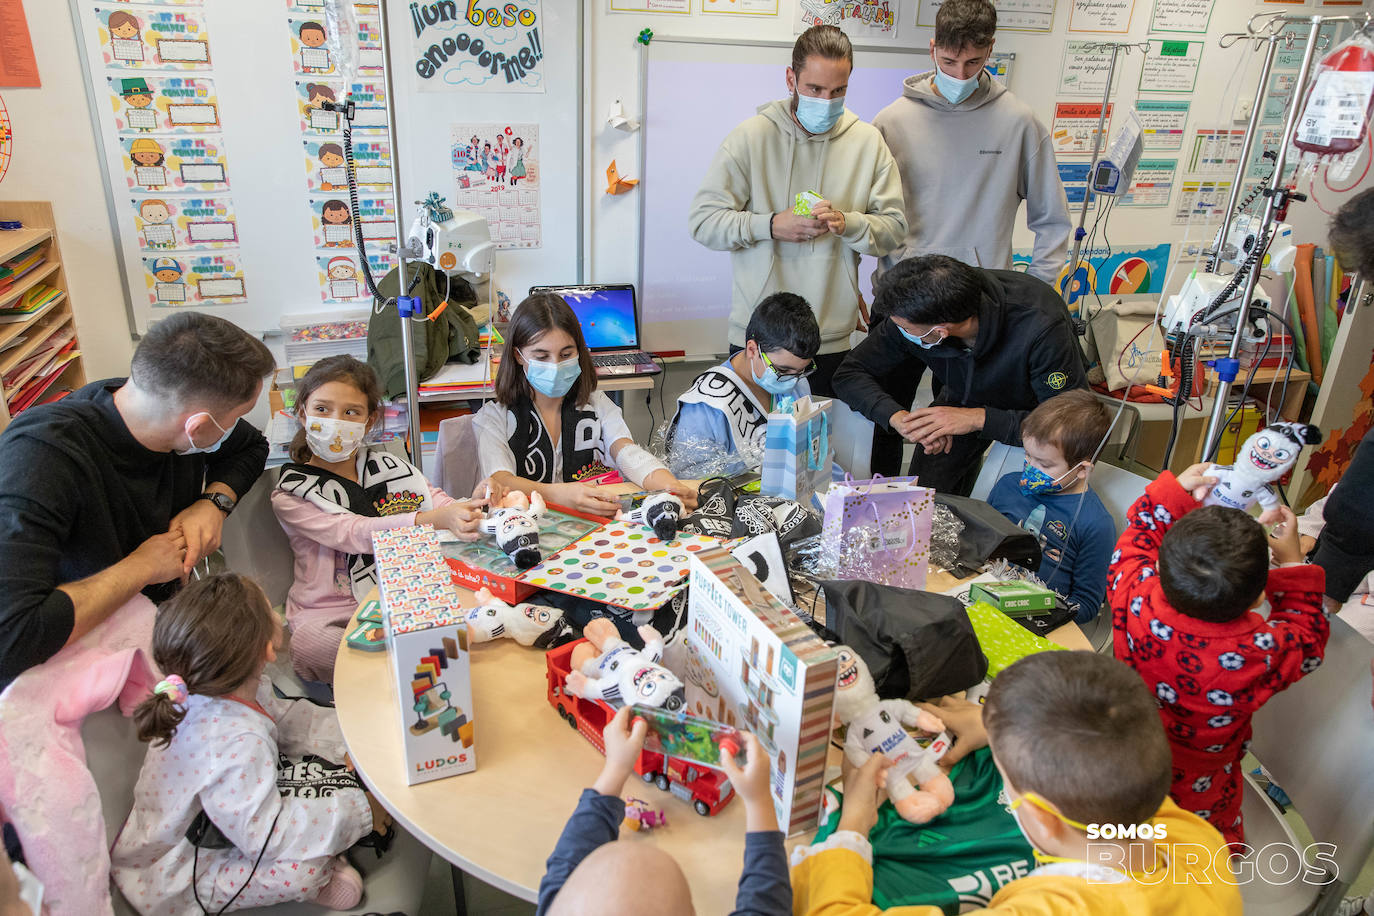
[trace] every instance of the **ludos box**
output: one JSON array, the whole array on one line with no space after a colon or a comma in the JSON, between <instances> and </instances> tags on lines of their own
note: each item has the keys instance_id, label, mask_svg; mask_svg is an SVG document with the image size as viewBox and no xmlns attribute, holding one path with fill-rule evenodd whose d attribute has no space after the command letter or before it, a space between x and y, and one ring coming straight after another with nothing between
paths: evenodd
<instances>
[{"instance_id":1,"label":"ludos box","mask_svg":"<svg viewBox=\"0 0 1374 916\"><path fill-rule=\"evenodd\" d=\"M788 835L815 828L820 818L837 672L837 653L823 643L798 616L774 597L746 567L724 549L704 550L691 556L688 620L681 639L681 666L690 713L755 733L771 760L771 794L779 823Z\"/></svg>"},{"instance_id":2,"label":"ludos box","mask_svg":"<svg viewBox=\"0 0 1374 916\"><path fill-rule=\"evenodd\" d=\"M427 525L376 532L373 537L374 555L383 608L391 671L400 705L404 757L408 783L412 785L476 769L470 659L463 610L459 605L435 530Z\"/></svg>"},{"instance_id":3,"label":"ludos box","mask_svg":"<svg viewBox=\"0 0 1374 916\"><path fill-rule=\"evenodd\" d=\"M1011 617L1036 616L1052 612L1057 604L1054 591L1019 580L1001 582L978 582L971 585L969 598L971 602L984 601Z\"/></svg>"}]
</instances>

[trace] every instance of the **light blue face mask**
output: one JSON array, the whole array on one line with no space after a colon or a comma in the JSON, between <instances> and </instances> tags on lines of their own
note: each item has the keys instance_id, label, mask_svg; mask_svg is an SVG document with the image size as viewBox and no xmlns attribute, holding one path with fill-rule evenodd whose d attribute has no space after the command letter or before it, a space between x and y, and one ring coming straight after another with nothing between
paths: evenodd
<instances>
[{"instance_id":1,"label":"light blue face mask","mask_svg":"<svg viewBox=\"0 0 1374 916\"><path fill-rule=\"evenodd\" d=\"M978 86L978 74L969 79L959 79L948 75L937 66L934 79L935 84L941 95L949 102L957 105L968 97Z\"/></svg>"},{"instance_id":2,"label":"light blue face mask","mask_svg":"<svg viewBox=\"0 0 1374 916\"><path fill-rule=\"evenodd\" d=\"M227 430L220 426L209 412L200 412L189 417L184 425L184 431L191 446L189 449L175 450L177 454L183 455L206 454L216 452L232 434L237 422ZM202 415L207 417L223 435L211 445L204 447L196 446L190 432L186 429L195 418Z\"/></svg>"},{"instance_id":3,"label":"light blue face mask","mask_svg":"<svg viewBox=\"0 0 1374 916\"><path fill-rule=\"evenodd\" d=\"M798 94L796 116L801 126L811 134L824 134L836 124L844 109L844 97L840 96L827 100Z\"/></svg>"},{"instance_id":4,"label":"light blue face mask","mask_svg":"<svg viewBox=\"0 0 1374 916\"><path fill-rule=\"evenodd\" d=\"M914 344L924 349L931 349L939 345L944 338L940 338L932 342L926 342L924 338L936 330L935 326L927 331L925 335L917 336L907 331L899 325L896 326L903 337Z\"/></svg>"},{"instance_id":5,"label":"light blue face mask","mask_svg":"<svg viewBox=\"0 0 1374 916\"><path fill-rule=\"evenodd\" d=\"M580 376L581 370L578 356L574 356L567 360L556 362L527 360L526 375L531 385L538 391L548 397L561 397L567 393Z\"/></svg>"},{"instance_id":6,"label":"light blue face mask","mask_svg":"<svg viewBox=\"0 0 1374 916\"><path fill-rule=\"evenodd\" d=\"M797 379L784 379L779 376L773 366L765 364L764 370L761 376L753 374L751 368L751 375L756 383L771 395L780 396L791 394L795 390Z\"/></svg>"}]
</instances>

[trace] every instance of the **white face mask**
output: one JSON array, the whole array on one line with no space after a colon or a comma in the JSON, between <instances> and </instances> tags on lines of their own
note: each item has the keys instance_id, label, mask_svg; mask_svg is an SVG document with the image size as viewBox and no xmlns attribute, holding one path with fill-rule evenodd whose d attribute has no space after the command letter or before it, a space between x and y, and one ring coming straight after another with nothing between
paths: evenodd
<instances>
[{"instance_id":1,"label":"white face mask","mask_svg":"<svg viewBox=\"0 0 1374 916\"><path fill-rule=\"evenodd\" d=\"M177 454L188 455L207 453L212 453L219 449L232 433L237 421L227 430L220 426L209 412L204 411L187 418L183 428L191 447L181 450L174 450ZM189 430L190 423L201 415L210 419L211 423L222 432L221 437L212 444L206 447L199 447L195 445L194 439Z\"/></svg>"},{"instance_id":2,"label":"white face mask","mask_svg":"<svg viewBox=\"0 0 1374 916\"><path fill-rule=\"evenodd\" d=\"M329 462L337 462L347 459L355 453L366 432L366 424L355 421L323 417L307 417L303 422L308 447L316 457Z\"/></svg>"}]
</instances>

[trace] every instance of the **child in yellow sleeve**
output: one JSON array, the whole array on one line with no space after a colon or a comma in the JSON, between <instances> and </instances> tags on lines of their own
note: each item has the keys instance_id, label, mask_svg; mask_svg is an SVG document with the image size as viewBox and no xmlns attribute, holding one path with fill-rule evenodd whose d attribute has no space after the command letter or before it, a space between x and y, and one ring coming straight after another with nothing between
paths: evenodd
<instances>
[{"instance_id":1,"label":"child in yellow sleeve","mask_svg":"<svg viewBox=\"0 0 1374 916\"><path fill-rule=\"evenodd\" d=\"M1241 914L1241 898L1222 836L1205 821L1168 801L1172 755L1154 702L1140 678L1121 662L1094 653L1058 651L1034 654L1005 669L992 684L983 714L990 746L1019 825L1041 864L1031 873L1000 888L983 912L1009 916L1191 914ZM843 808L837 831L823 843L793 851L793 916L862 916L882 912L872 904L873 876L868 833L875 823L887 761L877 754L862 767L846 773ZM1089 837L1089 825L1150 825L1152 839L1116 840ZM903 916L942 916L938 907L906 906L885 911Z\"/></svg>"}]
</instances>

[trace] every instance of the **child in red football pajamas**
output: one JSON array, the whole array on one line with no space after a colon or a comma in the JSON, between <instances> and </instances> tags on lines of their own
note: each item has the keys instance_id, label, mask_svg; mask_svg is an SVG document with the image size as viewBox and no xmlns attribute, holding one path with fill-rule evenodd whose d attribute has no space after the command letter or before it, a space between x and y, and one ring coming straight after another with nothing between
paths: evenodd
<instances>
[{"instance_id":1,"label":"child in red football pajamas","mask_svg":"<svg viewBox=\"0 0 1374 916\"><path fill-rule=\"evenodd\" d=\"M1180 806L1210 821L1231 844L1243 843L1240 760L1250 743L1252 714L1268 699L1320 665L1330 628L1323 607L1324 571L1304 563L1295 517L1285 506L1282 521L1269 536L1255 520L1239 510L1199 505L1217 478L1203 476L1209 465L1198 463L1177 477L1165 470L1132 507L1108 572L1108 600L1113 612L1114 654L1137 670L1156 697L1173 753L1172 796ZM1267 620L1254 610L1267 595L1272 609ZM1277 568L1268 568L1271 550Z\"/></svg>"}]
</instances>

